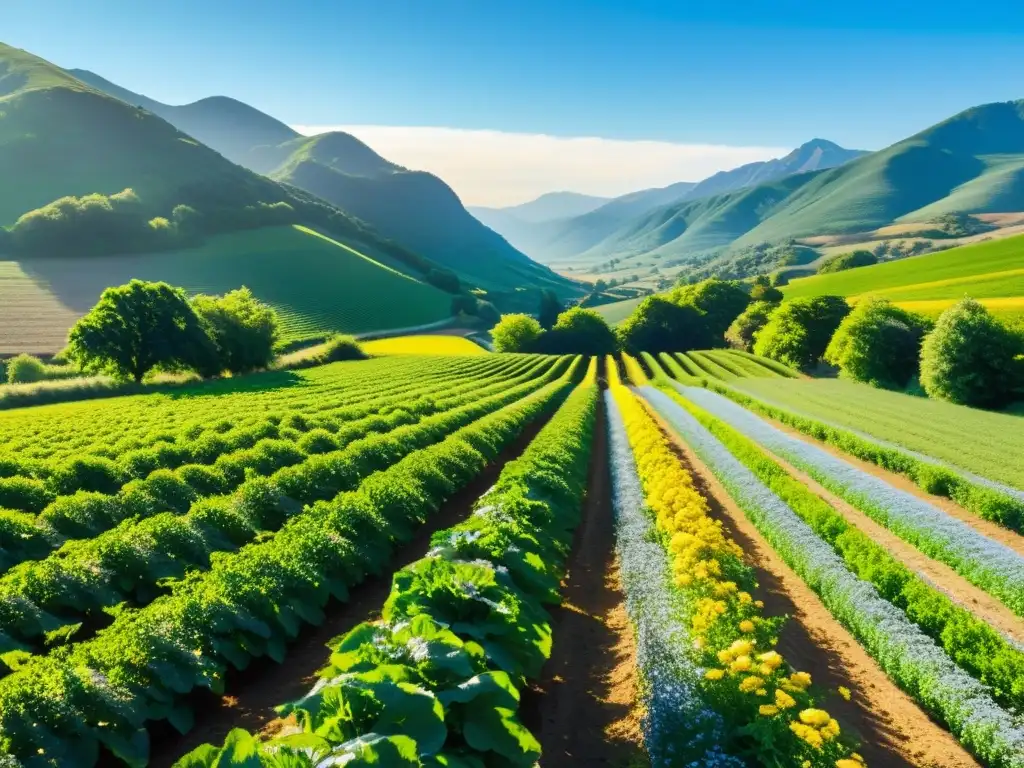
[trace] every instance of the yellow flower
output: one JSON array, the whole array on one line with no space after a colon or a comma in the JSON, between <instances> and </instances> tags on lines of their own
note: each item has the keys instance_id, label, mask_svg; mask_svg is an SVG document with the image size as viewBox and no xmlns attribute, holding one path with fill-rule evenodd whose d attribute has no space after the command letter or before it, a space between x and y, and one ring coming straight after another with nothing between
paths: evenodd
<instances>
[{"instance_id":1,"label":"yellow flower","mask_svg":"<svg viewBox=\"0 0 1024 768\"><path fill-rule=\"evenodd\" d=\"M802 764L802 768L812 768L812 764L810 760L804 760Z\"/></svg>"},{"instance_id":2,"label":"yellow flower","mask_svg":"<svg viewBox=\"0 0 1024 768\"><path fill-rule=\"evenodd\" d=\"M750 671L752 664L750 657L743 654L730 663L730 671L733 673L741 673Z\"/></svg>"},{"instance_id":3,"label":"yellow flower","mask_svg":"<svg viewBox=\"0 0 1024 768\"><path fill-rule=\"evenodd\" d=\"M812 708L808 708L799 712L799 718L801 722L807 725L814 726L819 728L828 724L831 718L826 711Z\"/></svg>"},{"instance_id":4,"label":"yellow flower","mask_svg":"<svg viewBox=\"0 0 1024 768\"><path fill-rule=\"evenodd\" d=\"M795 721L790 723L790 729L796 736L814 748L819 749L823 746L824 740L818 731L813 727Z\"/></svg>"},{"instance_id":5,"label":"yellow flower","mask_svg":"<svg viewBox=\"0 0 1024 768\"><path fill-rule=\"evenodd\" d=\"M717 669L710 669L706 671L705 676L706 679L715 681L723 679L725 673L724 670L715 668Z\"/></svg>"},{"instance_id":6,"label":"yellow flower","mask_svg":"<svg viewBox=\"0 0 1024 768\"><path fill-rule=\"evenodd\" d=\"M766 666L773 670L778 669L783 663L783 657L775 651L769 651L765 653L759 654L758 659Z\"/></svg>"},{"instance_id":7,"label":"yellow flower","mask_svg":"<svg viewBox=\"0 0 1024 768\"><path fill-rule=\"evenodd\" d=\"M749 655L754 649L755 645L753 641L749 640L735 640L729 650L734 656Z\"/></svg>"},{"instance_id":8,"label":"yellow flower","mask_svg":"<svg viewBox=\"0 0 1024 768\"><path fill-rule=\"evenodd\" d=\"M759 714L766 717L770 717L778 714L779 710L776 706L768 704L759 706ZM841 768L847 768L845 765Z\"/></svg>"},{"instance_id":9,"label":"yellow flower","mask_svg":"<svg viewBox=\"0 0 1024 768\"><path fill-rule=\"evenodd\" d=\"M800 691L806 690L811 685L811 676L805 672L794 672L783 684L787 690Z\"/></svg>"},{"instance_id":10,"label":"yellow flower","mask_svg":"<svg viewBox=\"0 0 1024 768\"><path fill-rule=\"evenodd\" d=\"M863 765L865 763L864 759L860 754L856 753L851 753L851 758L859 763Z\"/></svg>"},{"instance_id":11,"label":"yellow flower","mask_svg":"<svg viewBox=\"0 0 1024 768\"><path fill-rule=\"evenodd\" d=\"M756 600L755 602L754 600L754 605L759 609L763 609L764 607L764 602L761 600Z\"/></svg>"},{"instance_id":12,"label":"yellow flower","mask_svg":"<svg viewBox=\"0 0 1024 768\"><path fill-rule=\"evenodd\" d=\"M836 768L862 768L863 764L852 759L839 759L836 763Z\"/></svg>"},{"instance_id":13,"label":"yellow flower","mask_svg":"<svg viewBox=\"0 0 1024 768\"><path fill-rule=\"evenodd\" d=\"M851 691L847 687L843 686L838 686L838 692L841 697L847 701L851 701Z\"/></svg>"},{"instance_id":14,"label":"yellow flower","mask_svg":"<svg viewBox=\"0 0 1024 768\"><path fill-rule=\"evenodd\" d=\"M741 632L748 633L753 633L755 630L755 626L752 620L744 620L739 623L739 628Z\"/></svg>"},{"instance_id":15,"label":"yellow flower","mask_svg":"<svg viewBox=\"0 0 1024 768\"><path fill-rule=\"evenodd\" d=\"M752 597L747 591L742 591L737 594L740 604L747 604L752 602Z\"/></svg>"},{"instance_id":16,"label":"yellow flower","mask_svg":"<svg viewBox=\"0 0 1024 768\"><path fill-rule=\"evenodd\" d=\"M761 688L754 692L758 696L767 696L767 689L763 688Z\"/></svg>"},{"instance_id":17,"label":"yellow flower","mask_svg":"<svg viewBox=\"0 0 1024 768\"><path fill-rule=\"evenodd\" d=\"M775 693L775 704L781 709L786 709L794 707L796 704L796 700L783 690L777 690Z\"/></svg>"},{"instance_id":18,"label":"yellow flower","mask_svg":"<svg viewBox=\"0 0 1024 768\"><path fill-rule=\"evenodd\" d=\"M830 718L827 724L820 728L820 732L826 740L831 740L839 736L840 732L840 726L836 720Z\"/></svg>"},{"instance_id":19,"label":"yellow flower","mask_svg":"<svg viewBox=\"0 0 1024 768\"><path fill-rule=\"evenodd\" d=\"M764 682L760 677L754 676L750 676L743 679L739 686L740 692L749 693L755 691L761 688Z\"/></svg>"}]
</instances>

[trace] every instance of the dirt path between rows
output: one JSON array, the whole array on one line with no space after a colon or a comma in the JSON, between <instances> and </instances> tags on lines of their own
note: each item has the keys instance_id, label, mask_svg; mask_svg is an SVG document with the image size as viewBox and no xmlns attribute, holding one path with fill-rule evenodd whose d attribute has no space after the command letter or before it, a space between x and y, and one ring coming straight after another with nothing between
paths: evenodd
<instances>
[{"instance_id":1,"label":"dirt path between rows","mask_svg":"<svg viewBox=\"0 0 1024 768\"><path fill-rule=\"evenodd\" d=\"M993 522L986 520L971 512L947 498L927 493L905 476L882 468L877 465L853 456L835 447L811 437L785 424L766 417L751 410L750 412L772 426L789 435L815 446L898 489L911 494L927 502L951 516L969 525L985 536L1010 548L1024 557L1024 536Z\"/></svg>"},{"instance_id":2,"label":"dirt path between rows","mask_svg":"<svg viewBox=\"0 0 1024 768\"><path fill-rule=\"evenodd\" d=\"M326 609L327 619L318 627L306 627L297 640L290 644L284 664L277 664L268 658L256 659L243 673L233 669L228 671L225 696L217 697L205 691L196 693L189 702L196 713L196 726L183 737L164 723L151 727L151 768L167 768L186 753L205 743L221 744L231 728L243 728L251 732L260 731L278 719L274 707L305 695L315 682L318 670L329 660L328 642L364 621L375 619L391 591L392 573L426 555L433 533L456 524L469 515L476 500L493 485L505 464L519 456L553 414L536 419L476 478L450 498L421 528L413 539L398 551L383 575L371 578L352 588L349 599L343 603L332 600ZM118 762L101 761L100 765L122 765Z\"/></svg>"},{"instance_id":3,"label":"dirt path between rows","mask_svg":"<svg viewBox=\"0 0 1024 768\"><path fill-rule=\"evenodd\" d=\"M821 705L839 721L843 730L861 741L859 750L869 766L892 768L978 768L978 764L946 729L932 721L916 703L893 683L847 630L837 621L803 580L790 569L742 512L719 481L684 442L654 414L693 476L697 488L707 499L713 516L720 520L745 553L745 559L754 570L759 584L758 595L765 603L765 615L790 615L779 637L778 651L797 669L809 672L816 685L830 692ZM851 701L845 701L836 691L842 685L852 691Z\"/></svg>"},{"instance_id":4,"label":"dirt path between rows","mask_svg":"<svg viewBox=\"0 0 1024 768\"><path fill-rule=\"evenodd\" d=\"M769 451L765 451L769 456L808 489L835 509L852 525L860 530L910 570L922 575L942 592L1005 635L1020 643L1024 643L1024 620L996 598L972 584L950 567L929 557L821 485L807 474Z\"/></svg>"},{"instance_id":5,"label":"dirt path between rows","mask_svg":"<svg viewBox=\"0 0 1024 768\"><path fill-rule=\"evenodd\" d=\"M643 751L638 708L634 637L616 572L610 480L608 471L606 417L602 401L595 428L587 495L580 525L577 529L562 586L563 604L551 611L554 642L551 656L538 683L524 693L520 709L524 724L536 735L542 746L541 768L568 766L610 766L615 768L648 765Z\"/></svg>"}]
</instances>

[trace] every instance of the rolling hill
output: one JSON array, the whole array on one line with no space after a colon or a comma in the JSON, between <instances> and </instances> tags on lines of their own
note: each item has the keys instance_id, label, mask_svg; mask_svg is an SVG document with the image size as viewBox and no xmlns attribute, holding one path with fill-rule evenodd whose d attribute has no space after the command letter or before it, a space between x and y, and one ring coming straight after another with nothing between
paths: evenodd
<instances>
[{"instance_id":1,"label":"rolling hill","mask_svg":"<svg viewBox=\"0 0 1024 768\"><path fill-rule=\"evenodd\" d=\"M720 196L766 184L772 184L796 175L838 166L864 154L861 150L849 150L822 139L813 139L782 158L747 164L731 170L720 172L698 183L682 182L663 188L644 190L619 197L583 215L549 222L530 228L514 222L511 227L500 221L493 221L495 228L527 253L545 263L586 265L655 251L671 242L697 223L699 235L671 251L670 258L682 249L717 247L735 240L737 225L731 220L737 215L746 226L755 226L760 221L751 219L750 211L756 215L761 209L760 204L742 204L725 214L725 222L715 221L717 211L725 209Z\"/></svg>"},{"instance_id":2,"label":"rolling hill","mask_svg":"<svg viewBox=\"0 0 1024 768\"><path fill-rule=\"evenodd\" d=\"M583 215L609 202L612 198L600 197L565 191L546 193L535 199L518 205L498 208L477 206L468 209L471 213L487 225L487 216L507 216L522 222L535 223Z\"/></svg>"},{"instance_id":3,"label":"rolling hill","mask_svg":"<svg viewBox=\"0 0 1024 768\"><path fill-rule=\"evenodd\" d=\"M508 291L521 287L549 287L569 296L581 293L574 284L528 258L470 214L452 189L439 178L429 173L409 170L386 160L356 138L340 131L305 137L271 117L235 100L218 96L182 106L166 105L122 88L88 71L73 70L79 79L127 103L139 105L250 170L310 192L372 226L378 233L490 290Z\"/></svg>"},{"instance_id":4,"label":"rolling hill","mask_svg":"<svg viewBox=\"0 0 1024 768\"><path fill-rule=\"evenodd\" d=\"M438 322L449 317L451 295L413 279L363 251L303 227L278 227L216 235L200 246L170 252L92 257L58 256L44 259L0 260L0 354L24 352L39 354L54 353L64 346L70 326L93 306L105 288L134 278L166 281L195 293L222 293L244 284L279 311L286 341L334 330L349 333L410 327Z\"/></svg>"}]
</instances>

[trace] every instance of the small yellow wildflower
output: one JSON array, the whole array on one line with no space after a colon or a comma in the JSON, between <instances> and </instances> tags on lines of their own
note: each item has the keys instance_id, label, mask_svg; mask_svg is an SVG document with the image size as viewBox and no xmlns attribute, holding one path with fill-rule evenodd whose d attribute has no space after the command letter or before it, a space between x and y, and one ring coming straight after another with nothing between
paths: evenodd
<instances>
[{"instance_id":1,"label":"small yellow wildflower","mask_svg":"<svg viewBox=\"0 0 1024 768\"><path fill-rule=\"evenodd\" d=\"M739 685L739 689L741 692L748 693L755 691L761 688L764 681L760 677L754 676L750 676L743 679Z\"/></svg>"},{"instance_id":2,"label":"small yellow wildflower","mask_svg":"<svg viewBox=\"0 0 1024 768\"><path fill-rule=\"evenodd\" d=\"M863 764L854 760L850 759L839 759L836 763L836 768L862 768Z\"/></svg>"},{"instance_id":3,"label":"small yellow wildflower","mask_svg":"<svg viewBox=\"0 0 1024 768\"><path fill-rule=\"evenodd\" d=\"M714 681L721 680L724 676L725 673L724 670L715 668L717 669L710 669L706 671L705 676L706 679Z\"/></svg>"},{"instance_id":4,"label":"small yellow wildflower","mask_svg":"<svg viewBox=\"0 0 1024 768\"><path fill-rule=\"evenodd\" d=\"M748 592L744 591L740 591L738 594L739 603L743 604L747 604L752 602L752 596Z\"/></svg>"},{"instance_id":5,"label":"small yellow wildflower","mask_svg":"<svg viewBox=\"0 0 1024 768\"><path fill-rule=\"evenodd\" d=\"M851 701L851 692L848 687L842 686L838 686L838 692L841 697L847 701Z\"/></svg>"},{"instance_id":6,"label":"small yellow wildflower","mask_svg":"<svg viewBox=\"0 0 1024 768\"><path fill-rule=\"evenodd\" d=\"M776 706L768 704L759 706L759 714L766 717L770 717L778 714L779 710ZM848 768L844 766L840 768Z\"/></svg>"},{"instance_id":7,"label":"small yellow wildflower","mask_svg":"<svg viewBox=\"0 0 1024 768\"><path fill-rule=\"evenodd\" d=\"M767 689L763 688L760 688L754 693L758 696L767 696Z\"/></svg>"},{"instance_id":8,"label":"small yellow wildflower","mask_svg":"<svg viewBox=\"0 0 1024 768\"><path fill-rule=\"evenodd\" d=\"M807 725L814 726L819 728L828 724L830 720L828 713L819 709L809 708L799 712L799 718L801 722Z\"/></svg>"},{"instance_id":9,"label":"small yellow wildflower","mask_svg":"<svg viewBox=\"0 0 1024 768\"><path fill-rule=\"evenodd\" d=\"M730 663L730 671L733 673L741 673L750 671L752 664L750 657L743 654Z\"/></svg>"},{"instance_id":10,"label":"small yellow wildflower","mask_svg":"<svg viewBox=\"0 0 1024 768\"><path fill-rule=\"evenodd\" d=\"M790 729L796 736L814 748L819 749L823 746L824 740L820 733L813 727L795 721L790 723Z\"/></svg>"},{"instance_id":11,"label":"small yellow wildflower","mask_svg":"<svg viewBox=\"0 0 1024 768\"><path fill-rule=\"evenodd\" d=\"M775 704L781 709L786 709L794 707L796 704L796 700L783 690L777 690L775 694Z\"/></svg>"},{"instance_id":12,"label":"small yellow wildflower","mask_svg":"<svg viewBox=\"0 0 1024 768\"><path fill-rule=\"evenodd\" d=\"M753 633L755 630L755 626L752 620L744 620L739 623L739 628L741 632L748 633Z\"/></svg>"},{"instance_id":13,"label":"small yellow wildflower","mask_svg":"<svg viewBox=\"0 0 1024 768\"><path fill-rule=\"evenodd\" d=\"M773 670L779 668L783 663L783 657L775 651L770 651L758 655L758 659L766 666Z\"/></svg>"}]
</instances>

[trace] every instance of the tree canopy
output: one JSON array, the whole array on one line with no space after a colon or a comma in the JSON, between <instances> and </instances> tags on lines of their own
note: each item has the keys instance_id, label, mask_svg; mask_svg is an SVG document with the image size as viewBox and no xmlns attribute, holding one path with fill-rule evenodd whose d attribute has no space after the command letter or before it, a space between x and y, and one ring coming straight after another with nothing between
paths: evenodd
<instances>
[{"instance_id":1,"label":"tree canopy","mask_svg":"<svg viewBox=\"0 0 1024 768\"><path fill-rule=\"evenodd\" d=\"M921 351L921 383L927 395L961 404L985 407L1003 406L1021 394L1024 387L1024 362L1018 356L1024 354L1024 345L1020 337L993 317L983 305L971 299L964 299L941 314L933 330L923 339Z\"/></svg>"},{"instance_id":2,"label":"tree canopy","mask_svg":"<svg viewBox=\"0 0 1024 768\"><path fill-rule=\"evenodd\" d=\"M545 330L550 330L555 324L563 308L560 300L555 292L549 289L543 289L540 294L538 313L538 320L541 326Z\"/></svg>"},{"instance_id":3,"label":"tree canopy","mask_svg":"<svg viewBox=\"0 0 1024 768\"><path fill-rule=\"evenodd\" d=\"M527 314L505 314L501 318L491 331L495 352L528 352L532 350L537 340L542 334L543 330L537 320Z\"/></svg>"},{"instance_id":4,"label":"tree canopy","mask_svg":"<svg viewBox=\"0 0 1024 768\"><path fill-rule=\"evenodd\" d=\"M200 295L193 298L191 304L201 321L204 328L216 347L219 360L223 368L234 373L244 373L268 367L274 358L274 347L279 337L279 320L275 310L257 300L249 289L243 286L220 297Z\"/></svg>"},{"instance_id":5,"label":"tree canopy","mask_svg":"<svg viewBox=\"0 0 1024 768\"><path fill-rule=\"evenodd\" d=\"M824 354L824 360L839 368L841 376L883 388L902 389L918 374L921 342L931 325L926 319L904 310L881 298L869 297L858 303L851 313L841 322Z\"/></svg>"},{"instance_id":6,"label":"tree canopy","mask_svg":"<svg viewBox=\"0 0 1024 768\"><path fill-rule=\"evenodd\" d=\"M875 254L870 251L864 250L857 250L850 252L842 253L827 259L822 263L818 270L819 273L826 273L837 272L864 266L869 266L878 263L879 259Z\"/></svg>"},{"instance_id":7,"label":"tree canopy","mask_svg":"<svg viewBox=\"0 0 1024 768\"><path fill-rule=\"evenodd\" d=\"M613 354L617 349L618 342L614 332L602 316L593 310L575 307L558 314L557 321L551 330L545 332L538 342L537 349L549 354L574 354L597 355Z\"/></svg>"},{"instance_id":8,"label":"tree canopy","mask_svg":"<svg viewBox=\"0 0 1024 768\"><path fill-rule=\"evenodd\" d=\"M753 351L757 354L774 359L801 370L808 370L819 362L840 322L851 310L845 299L838 296L819 296L783 302L771 315L767 323L757 335Z\"/></svg>"},{"instance_id":9,"label":"tree canopy","mask_svg":"<svg viewBox=\"0 0 1024 768\"><path fill-rule=\"evenodd\" d=\"M777 308L776 304L766 301L754 301L734 320L725 333L725 340L732 347L750 352L755 342L756 335L767 323L772 312Z\"/></svg>"},{"instance_id":10,"label":"tree canopy","mask_svg":"<svg viewBox=\"0 0 1024 768\"><path fill-rule=\"evenodd\" d=\"M182 290L161 282L155 283L133 280L125 285L106 289L95 307L75 324L69 335L68 356L84 370L108 373L116 377L141 382L145 375L158 366L168 369L191 368L205 375L214 375L219 369L215 346Z\"/></svg>"},{"instance_id":11,"label":"tree canopy","mask_svg":"<svg viewBox=\"0 0 1024 768\"><path fill-rule=\"evenodd\" d=\"M682 286L671 293L670 297L676 304L692 306L704 315L707 330L711 338L708 346L721 346L726 331L739 314L746 308L752 298L736 281L725 281L712 278L690 285Z\"/></svg>"},{"instance_id":12,"label":"tree canopy","mask_svg":"<svg viewBox=\"0 0 1024 768\"><path fill-rule=\"evenodd\" d=\"M621 346L631 353L673 351L686 351L710 347L711 339L705 315L691 304L681 305L662 296L649 296L641 302L631 316L618 327L617 332Z\"/></svg>"}]
</instances>

